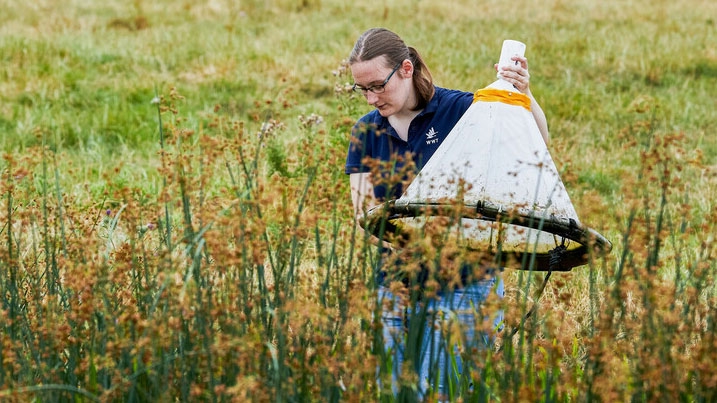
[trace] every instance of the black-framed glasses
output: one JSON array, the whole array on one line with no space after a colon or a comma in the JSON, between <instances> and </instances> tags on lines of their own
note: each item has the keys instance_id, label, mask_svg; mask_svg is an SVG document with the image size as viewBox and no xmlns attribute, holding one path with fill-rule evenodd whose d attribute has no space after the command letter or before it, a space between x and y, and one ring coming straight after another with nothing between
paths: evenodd
<instances>
[{"instance_id":1,"label":"black-framed glasses","mask_svg":"<svg viewBox=\"0 0 717 403\"><path fill-rule=\"evenodd\" d=\"M361 92L364 96L369 91L375 94L379 94L385 92L385 87L388 83L390 79L398 69L402 63L399 62L394 68L388 76L383 82L382 84L374 85L369 87L365 87L355 84L352 86L352 90L356 92Z\"/></svg>"}]
</instances>

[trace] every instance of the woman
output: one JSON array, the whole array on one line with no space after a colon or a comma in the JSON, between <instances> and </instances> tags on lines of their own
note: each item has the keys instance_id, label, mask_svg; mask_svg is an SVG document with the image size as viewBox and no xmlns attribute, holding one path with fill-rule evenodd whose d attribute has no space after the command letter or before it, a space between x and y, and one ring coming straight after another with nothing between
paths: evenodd
<instances>
[{"instance_id":1,"label":"woman","mask_svg":"<svg viewBox=\"0 0 717 403\"><path fill-rule=\"evenodd\" d=\"M345 170L349 174L353 206L357 219L370 207L387 200L400 197L402 192L401 182L385 180L408 166L418 172L430 158L473 101L473 93L436 87L433 83L431 74L418 52L412 47L407 46L397 34L382 28L372 28L358 38L348 61L354 81L354 91L361 92L375 109L358 120L353 129ZM493 289L502 297L502 283L493 276L486 278L464 278L460 287L440 289L434 297L425 297L415 306L404 298L391 292L389 280L400 280L408 284L405 278L400 278L400 262L391 267L380 267L377 271L378 294L384 305L382 316L385 353L392 355L394 390L405 358L411 357L413 367L419 375L418 392L422 395L430 386L443 394L447 381L444 368L453 367L445 361L455 355L446 350L447 343L433 320L425 319L432 313L431 319L457 317L463 326L465 345L475 346L476 338L473 332L476 313L470 310L479 307ZM515 65L501 67L498 74L531 99L531 109L546 144L549 137L545 116L529 89L529 76L527 58L514 56ZM382 241L379 246L386 255L392 249L390 245ZM460 376L461 364L459 358L456 363L459 373L452 374L454 381ZM493 315L497 324L502 320L499 312ZM379 162L377 171L375 164L372 175L372 161ZM421 331L411 331L417 326L421 327ZM412 353L406 350L414 345ZM435 312L444 313L436 317Z\"/></svg>"}]
</instances>

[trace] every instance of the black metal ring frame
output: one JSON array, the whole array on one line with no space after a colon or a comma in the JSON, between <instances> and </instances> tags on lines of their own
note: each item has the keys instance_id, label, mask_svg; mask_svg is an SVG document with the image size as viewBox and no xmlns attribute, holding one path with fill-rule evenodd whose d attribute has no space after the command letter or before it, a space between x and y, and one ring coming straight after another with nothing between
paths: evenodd
<instances>
[{"instance_id":1,"label":"black metal ring frame","mask_svg":"<svg viewBox=\"0 0 717 403\"><path fill-rule=\"evenodd\" d=\"M574 267L588 263L591 256L607 254L612 248L611 242L594 230L584 226L572 219L558 217L553 215L545 217L534 211L506 211L502 206L486 201L458 206L431 202L406 202L399 199L386 202L373 208L367 212L364 228L382 240L386 234L398 231L397 225L393 221L404 218L413 218L423 216L442 216L457 217L475 219L514 225L550 233L563 238L562 244L546 253L541 253L526 251L503 251L496 258L496 264L505 265L509 262L523 262L534 257L534 264L527 268L521 265L521 269L540 271L569 271ZM573 249L565 249L564 244L565 240L577 242L580 246Z\"/></svg>"}]
</instances>

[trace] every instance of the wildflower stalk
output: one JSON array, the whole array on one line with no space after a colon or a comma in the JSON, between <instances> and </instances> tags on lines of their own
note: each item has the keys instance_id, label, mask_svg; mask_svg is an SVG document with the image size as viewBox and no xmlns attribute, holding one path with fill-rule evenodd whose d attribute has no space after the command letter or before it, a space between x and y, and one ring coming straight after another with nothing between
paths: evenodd
<instances>
[{"instance_id":1,"label":"wildflower stalk","mask_svg":"<svg viewBox=\"0 0 717 403\"><path fill-rule=\"evenodd\" d=\"M151 102L156 105L158 123L158 127L160 139L160 147L162 167L166 170L166 164L165 160L166 156L164 129L162 119L162 110L161 99L158 94L156 87L155 90L155 96ZM164 205L165 221L165 227L164 225L165 234L164 238L167 251L172 251L171 224L170 217L169 202L165 201ZM163 184L163 188L167 189L167 177L162 177Z\"/></svg>"},{"instance_id":2,"label":"wildflower stalk","mask_svg":"<svg viewBox=\"0 0 717 403\"><path fill-rule=\"evenodd\" d=\"M43 130L42 137L42 175L41 179L42 189L42 204L44 251L47 256L45 259L45 274L47 289L50 295L54 295L62 292L57 288L60 286L59 279L59 270L56 257L56 249L52 246L55 242L50 238L51 234L49 220L49 208L48 204L49 198L49 191L48 186L49 180L46 135Z\"/></svg>"},{"instance_id":3,"label":"wildflower stalk","mask_svg":"<svg viewBox=\"0 0 717 403\"><path fill-rule=\"evenodd\" d=\"M13 199L14 185L13 175L14 167L10 156L6 156L5 159L8 164L5 174L0 177L4 179L6 204L6 212L7 220L3 230L6 232L6 256L0 256L0 285L3 291L2 302L2 310L6 312L9 320L2 325L3 329L12 341L17 341L22 340L22 305L18 288L18 269L19 263L16 259L14 249L13 231L14 215ZM7 375L11 378L15 375L13 370ZM2 372L2 378L6 378L4 369ZM1 357L3 357L10 352L3 352Z\"/></svg>"}]
</instances>

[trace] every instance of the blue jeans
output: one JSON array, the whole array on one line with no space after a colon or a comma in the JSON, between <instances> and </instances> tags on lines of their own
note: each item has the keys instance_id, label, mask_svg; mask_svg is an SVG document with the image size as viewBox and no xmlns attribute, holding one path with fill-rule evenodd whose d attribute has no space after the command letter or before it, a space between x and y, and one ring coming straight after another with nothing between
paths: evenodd
<instances>
[{"instance_id":1,"label":"blue jeans","mask_svg":"<svg viewBox=\"0 0 717 403\"><path fill-rule=\"evenodd\" d=\"M489 333L475 333L476 317L482 317L486 320L493 319L493 330L502 328L503 312L499 311L491 315L481 311L481 304L494 290L501 299L504 294L504 286L501 276L470 283L464 287L451 290L440 290L436 297L423 299L413 304L394 294L387 287L380 285L378 291L378 301L383 306L382 318L384 346L387 356L391 356L392 387L394 394L398 391L398 380L406 358L419 375L418 393L421 397L427 392L429 387L435 387L439 394L447 394L447 371L455 385L464 370L458 351L460 347L470 352L472 348L488 348L494 340ZM454 334L445 330L453 328L457 322L461 331L460 340L447 340L445 336ZM453 351L448 353L449 344Z\"/></svg>"}]
</instances>

